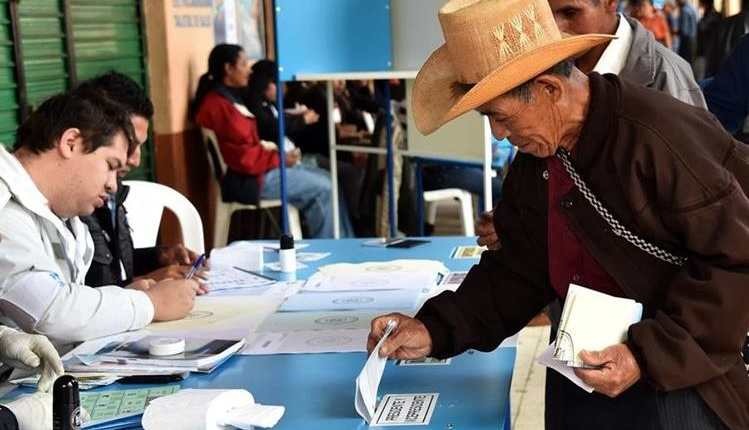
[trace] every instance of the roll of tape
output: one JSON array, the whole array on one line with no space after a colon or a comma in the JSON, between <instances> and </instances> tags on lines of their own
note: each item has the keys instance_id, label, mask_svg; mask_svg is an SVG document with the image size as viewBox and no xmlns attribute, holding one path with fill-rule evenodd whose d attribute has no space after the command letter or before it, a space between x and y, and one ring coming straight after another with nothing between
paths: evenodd
<instances>
[{"instance_id":1,"label":"roll of tape","mask_svg":"<svg viewBox=\"0 0 749 430\"><path fill-rule=\"evenodd\" d=\"M181 338L159 338L151 341L149 345L149 354L153 356L167 356L179 354L185 352L185 340Z\"/></svg>"}]
</instances>

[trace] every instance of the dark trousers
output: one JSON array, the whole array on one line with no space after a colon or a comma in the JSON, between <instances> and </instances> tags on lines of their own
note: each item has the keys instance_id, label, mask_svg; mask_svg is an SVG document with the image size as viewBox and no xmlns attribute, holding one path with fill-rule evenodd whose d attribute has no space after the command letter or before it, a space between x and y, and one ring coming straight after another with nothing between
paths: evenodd
<instances>
[{"instance_id":1,"label":"dark trousers","mask_svg":"<svg viewBox=\"0 0 749 430\"><path fill-rule=\"evenodd\" d=\"M614 399L595 392L589 394L569 381L554 370L547 369L545 409L545 429L550 430L585 430L589 429L628 430L722 430L727 428L693 388L667 392L658 392L645 382L639 382Z\"/></svg>"}]
</instances>

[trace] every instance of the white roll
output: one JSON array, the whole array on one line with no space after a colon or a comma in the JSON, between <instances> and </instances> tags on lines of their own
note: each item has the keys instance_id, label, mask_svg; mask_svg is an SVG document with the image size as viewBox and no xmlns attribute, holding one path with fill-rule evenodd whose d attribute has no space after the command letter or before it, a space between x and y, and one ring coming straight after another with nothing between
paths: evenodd
<instances>
[{"instance_id":1,"label":"white roll","mask_svg":"<svg viewBox=\"0 0 749 430\"><path fill-rule=\"evenodd\" d=\"M170 338L157 338L149 342L149 354L152 356L169 356L184 353L186 346L185 338Z\"/></svg>"},{"instance_id":2,"label":"white roll","mask_svg":"<svg viewBox=\"0 0 749 430\"><path fill-rule=\"evenodd\" d=\"M174 394L153 400L145 410L142 420L144 430L178 429L183 430L222 430L228 428L221 425L230 410L244 407L254 404L254 399L248 391L239 389L226 390L216 389L184 389Z\"/></svg>"}]
</instances>

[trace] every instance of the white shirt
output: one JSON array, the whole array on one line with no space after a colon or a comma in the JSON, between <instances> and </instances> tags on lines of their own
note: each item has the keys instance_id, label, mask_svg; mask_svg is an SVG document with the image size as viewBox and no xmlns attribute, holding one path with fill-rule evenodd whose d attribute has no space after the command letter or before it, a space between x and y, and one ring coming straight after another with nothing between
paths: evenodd
<instances>
[{"instance_id":1,"label":"white shirt","mask_svg":"<svg viewBox=\"0 0 749 430\"><path fill-rule=\"evenodd\" d=\"M77 217L64 221L52 212L46 199L18 160L0 145L0 317L29 332L44 334L59 345L142 328L152 321L154 313L153 304L144 292L112 286L93 288L85 285L85 277L93 257L93 241L84 223Z\"/></svg>"},{"instance_id":2,"label":"white shirt","mask_svg":"<svg viewBox=\"0 0 749 430\"><path fill-rule=\"evenodd\" d=\"M593 70L600 74L612 73L618 75L624 67L630 51L633 37L633 31L626 19L619 13L619 23L615 34L616 39L611 40Z\"/></svg>"}]
</instances>

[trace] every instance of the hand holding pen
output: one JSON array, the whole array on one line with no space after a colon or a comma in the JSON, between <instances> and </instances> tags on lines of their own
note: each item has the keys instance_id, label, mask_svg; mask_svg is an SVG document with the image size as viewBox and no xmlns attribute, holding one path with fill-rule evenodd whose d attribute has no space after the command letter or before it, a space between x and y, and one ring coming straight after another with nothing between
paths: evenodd
<instances>
[{"instance_id":1,"label":"hand holding pen","mask_svg":"<svg viewBox=\"0 0 749 430\"><path fill-rule=\"evenodd\" d=\"M190 280L204 263L206 258L206 254L201 254L193 263L190 270L189 271L185 277L186 280Z\"/></svg>"}]
</instances>

